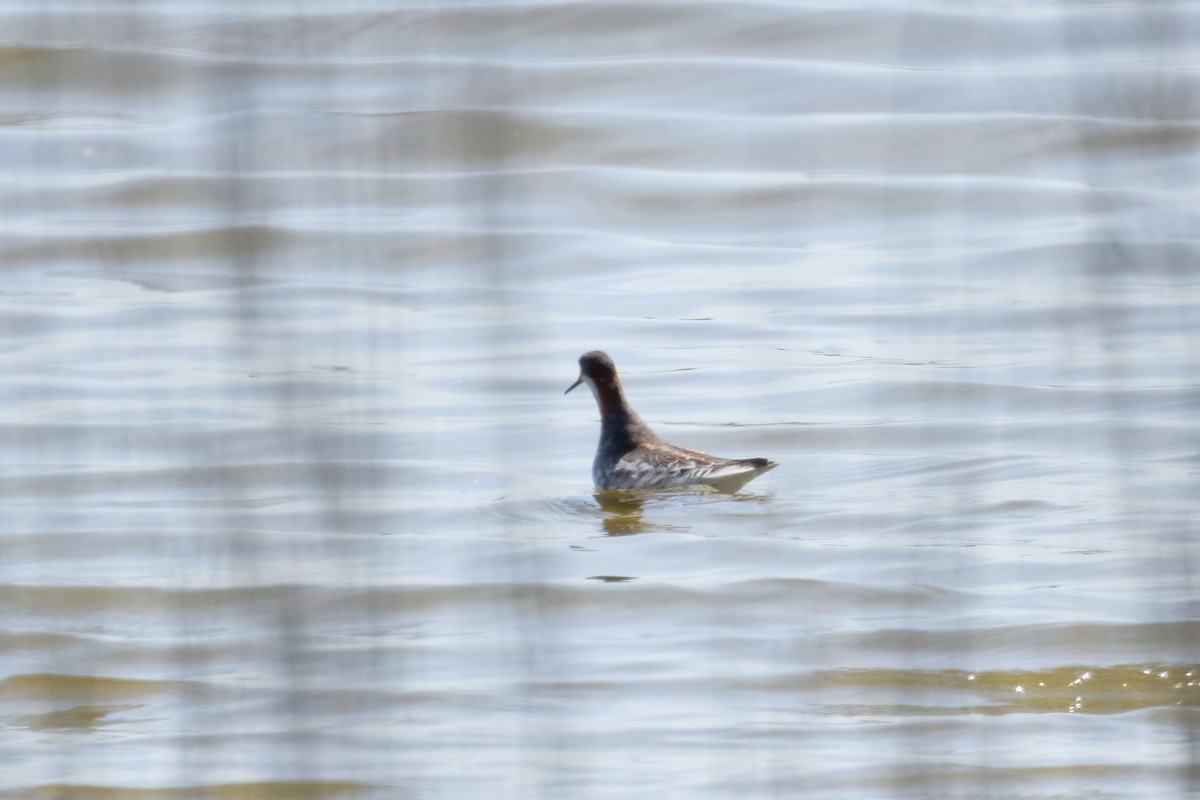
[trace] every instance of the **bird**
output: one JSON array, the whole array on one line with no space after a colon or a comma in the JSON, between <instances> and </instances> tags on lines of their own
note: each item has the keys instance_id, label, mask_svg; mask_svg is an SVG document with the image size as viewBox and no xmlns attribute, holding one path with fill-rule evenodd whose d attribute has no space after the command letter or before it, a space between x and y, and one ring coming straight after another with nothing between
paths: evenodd
<instances>
[{"instance_id":1,"label":"bird","mask_svg":"<svg viewBox=\"0 0 1200 800\"><path fill-rule=\"evenodd\" d=\"M652 431L633 409L627 400L613 360L606 352L597 350L585 353L579 358L580 372L578 380L564 391L564 396L581 384L587 384L597 401L601 418L601 433L592 471L595 488L600 491L654 489L692 486L704 486L731 493L736 492L752 479L776 467L777 463L765 458L729 459L673 445Z\"/></svg>"}]
</instances>

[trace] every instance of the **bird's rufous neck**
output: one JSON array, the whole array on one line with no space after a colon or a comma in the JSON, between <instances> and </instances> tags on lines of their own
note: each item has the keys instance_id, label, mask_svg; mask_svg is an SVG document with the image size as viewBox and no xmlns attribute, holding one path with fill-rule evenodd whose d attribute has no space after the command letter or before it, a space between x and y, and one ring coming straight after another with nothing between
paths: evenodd
<instances>
[{"instance_id":1,"label":"bird's rufous neck","mask_svg":"<svg viewBox=\"0 0 1200 800\"><path fill-rule=\"evenodd\" d=\"M617 419L628 416L628 406L619 380L615 376L611 379L602 379L595 382L595 393L602 420Z\"/></svg>"}]
</instances>

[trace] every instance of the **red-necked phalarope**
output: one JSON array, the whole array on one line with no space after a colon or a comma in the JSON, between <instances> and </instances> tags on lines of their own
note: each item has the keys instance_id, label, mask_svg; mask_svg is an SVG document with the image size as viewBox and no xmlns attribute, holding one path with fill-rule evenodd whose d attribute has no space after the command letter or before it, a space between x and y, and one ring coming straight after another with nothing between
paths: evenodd
<instances>
[{"instance_id":1,"label":"red-necked phalarope","mask_svg":"<svg viewBox=\"0 0 1200 800\"><path fill-rule=\"evenodd\" d=\"M601 416L601 435L593 466L593 478L597 489L651 489L698 485L710 486L722 491L735 492L752 479L774 468L778 464L765 458L727 459L672 445L653 432L628 403L611 356L601 351L592 351L580 356L580 378L565 391L566 394L584 382L591 389L597 401Z\"/></svg>"}]
</instances>

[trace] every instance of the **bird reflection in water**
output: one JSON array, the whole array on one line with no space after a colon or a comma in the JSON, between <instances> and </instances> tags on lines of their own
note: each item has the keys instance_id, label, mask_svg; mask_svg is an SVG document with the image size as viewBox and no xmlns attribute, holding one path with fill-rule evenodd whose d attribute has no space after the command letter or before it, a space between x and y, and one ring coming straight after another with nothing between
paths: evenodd
<instances>
[{"instance_id":1,"label":"bird reflection in water","mask_svg":"<svg viewBox=\"0 0 1200 800\"><path fill-rule=\"evenodd\" d=\"M616 490L596 492L595 497L605 515L603 522L606 535L619 536L642 533L659 527L643 521L645 496L637 492Z\"/></svg>"},{"instance_id":2,"label":"bird reflection in water","mask_svg":"<svg viewBox=\"0 0 1200 800\"><path fill-rule=\"evenodd\" d=\"M646 521L643 516L648 502L663 514L653 516L672 518L671 509L675 510L674 519L680 520L679 511L698 505L738 503L769 503L770 494L733 494L689 487L679 489L650 491L638 490L611 490L595 492L594 497L604 515L602 522L606 536L620 536L651 532L690 532L693 526L687 524L674 524Z\"/></svg>"}]
</instances>

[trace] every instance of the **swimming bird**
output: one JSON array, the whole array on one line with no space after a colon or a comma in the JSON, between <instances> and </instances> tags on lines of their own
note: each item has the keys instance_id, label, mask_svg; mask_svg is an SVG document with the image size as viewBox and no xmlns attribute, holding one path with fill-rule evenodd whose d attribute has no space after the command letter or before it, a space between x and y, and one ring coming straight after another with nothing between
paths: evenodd
<instances>
[{"instance_id":1,"label":"swimming bird","mask_svg":"<svg viewBox=\"0 0 1200 800\"><path fill-rule=\"evenodd\" d=\"M587 383L597 401L601 417L601 434L593 466L593 479L597 489L652 489L699 485L712 487L724 492L735 492L752 479L776 467L776 463L765 458L727 459L670 444L653 432L628 403L613 360L606 352L592 351L580 356L580 377L564 393L568 393L582 383Z\"/></svg>"}]
</instances>

